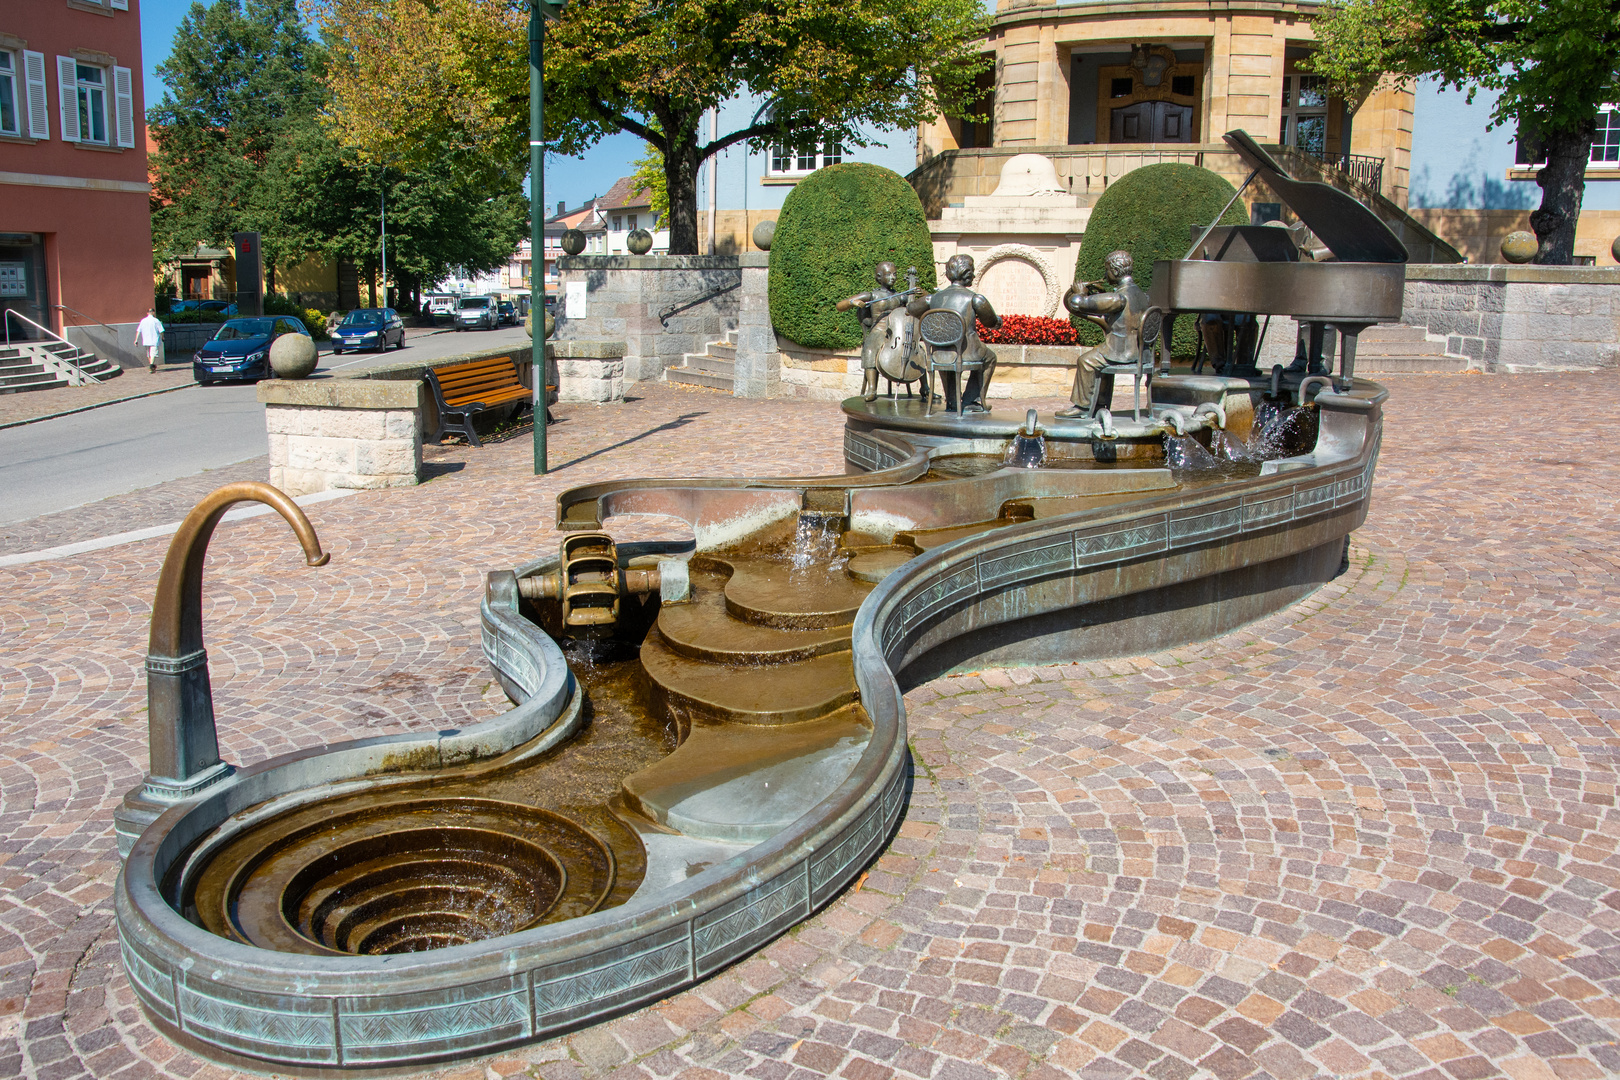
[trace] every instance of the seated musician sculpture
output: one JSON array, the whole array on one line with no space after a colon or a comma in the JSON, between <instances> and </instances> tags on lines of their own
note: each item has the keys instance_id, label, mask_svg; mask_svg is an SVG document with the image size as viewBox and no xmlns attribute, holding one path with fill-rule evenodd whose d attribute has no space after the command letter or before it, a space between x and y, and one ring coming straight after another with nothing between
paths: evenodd
<instances>
[{"instance_id":1,"label":"seated musician sculpture","mask_svg":"<svg viewBox=\"0 0 1620 1080\"><path fill-rule=\"evenodd\" d=\"M996 353L982 342L978 332L979 322L992 329L1001 326L1001 319L987 298L971 289L976 274L972 256L957 253L946 262L945 273L951 284L946 288L912 300L907 309L916 318L933 309L946 309L955 312L961 317L965 333L959 349L958 369L969 371L966 380L960 380L958 370L938 367L946 409L957 409L957 393L961 394L960 413L987 413L988 390L996 367Z\"/></svg>"},{"instance_id":2,"label":"seated musician sculpture","mask_svg":"<svg viewBox=\"0 0 1620 1080\"><path fill-rule=\"evenodd\" d=\"M876 289L837 302L836 308L840 313L855 307L864 330L862 354L863 383L861 396L868 402L876 400L879 373L885 374L894 382L908 383L923 376L922 370L912 359L914 336L914 317L906 309L907 302L923 294L914 287L905 292L893 291L899 274L894 262L882 261L875 266Z\"/></svg>"},{"instance_id":3,"label":"seated musician sculpture","mask_svg":"<svg viewBox=\"0 0 1620 1080\"><path fill-rule=\"evenodd\" d=\"M1057 412L1058 418L1076 418L1092 415L1097 404L1094 395L1099 372L1107 365L1136 365L1142 351L1141 330L1143 315L1151 305L1148 293L1135 284L1132 276L1133 260L1129 251L1117 250L1106 256L1104 263L1107 284L1115 287L1110 291L1104 290L1101 282L1088 282L1078 288L1073 287L1064 295L1064 305L1071 312L1103 328L1107 335L1103 344L1081 354L1077 361L1075 379L1071 394L1072 407Z\"/></svg>"}]
</instances>

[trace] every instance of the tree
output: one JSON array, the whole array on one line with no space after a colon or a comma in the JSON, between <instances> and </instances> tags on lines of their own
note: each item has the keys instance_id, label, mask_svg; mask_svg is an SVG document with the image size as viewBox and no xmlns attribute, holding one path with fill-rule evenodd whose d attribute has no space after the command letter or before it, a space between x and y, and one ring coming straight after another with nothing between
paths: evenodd
<instances>
[{"instance_id":1,"label":"tree","mask_svg":"<svg viewBox=\"0 0 1620 1080\"><path fill-rule=\"evenodd\" d=\"M650 207L659 223L664 221L668 214L670 205L665 175L663 155L656 147L649 144L645 147L643 155L634 162L635 170L631 178L632 198L635 194L646 192Z\"/></svg>"},{"instance_id":2,"label":"tree","mask_svg":"<svg viewBox=\"0 0 1620 1080\"><path fill-rule=\"evenodd\" d=\"M1320 47L1308 65L1325 76L1350 101L1360 101L1386 73L1402 86L1421 76L1435 76L1445 86L1465 91L1470 101L1479 88L1497 92L1491 126L1517 121L1520 141L1538 144L1546 162L1537 179L1543 190L1541 206L1530 217L1539 242L1538 264L1569 264L1573 260L1575 233L1584 193L1585 172L1600 104L1616 100L1616 71L1620 66L1620 5L1609 0L1341 0L1326 7L1314 24Z\"/></svg>"},{"instance_id":3,"label":"tree","mask_svg":"<svg viewBox=\"0 0 1620 1080\"><path fill-rule=\"evenodd\" d=\"M836 4L812 4L797 0L572 0L546 34L546 142L555 153L576 154L616 130L637 134L661 155L669 205L670 252L682 255L698 251L696 180L703 160L738 143L806 149L820 144L871 145L873 129L902 129L967 108L983 63L975 43L988 26L979 0L849 0ZM478 144L527 149L527 0L439 0L431 12L424 0L318 0L322 25L349 41L342 68L332 72L338 119L347 140L380 139L407 153L431 140L467 151ZM756 121L704 143L698 132L704 112L745 93L773 103Z\"/></svg>"},{"instance_id":4,"label":"tree","mask_svg":"<svg viewBox=\"0 0 1620 1080\"><path fill-rule=\"evenodd\" d=\"M165 98L147 114L156 146L151 156L155 248L171 258L197 243L223 244L233 231L259 231L265 239L265 256L272 265L279 260L285 228L266 181L274 157L300 127L308 127L326 95L318 76L322 51L302 28L295 0L218 0L210 6L194 2L176 33L169 59L157 69L166 86Z\"/></svg>"},{"instance_id":5,"label":"tree","mask_svg":"<svg viewBox=\"0 0 1620 1080\"><path fill-rule=\"evenodd\" d=\"M519 169L468 171L477 158L455 152L423 155L421 162L407 168L342 145L322 117L332 100L323 81L329 51L303 28L294 0L217 0L210 6L195 2L179 28L170 60L158 69L168 88L163 101L148 113L157 148L153 155L155 249L171 258L199 243L224 246L234 230L259 231L272 287L276 267L310 256L353 261L370 272L380 267L380 198L387 191L389 271L406 290L441 279L453 266L485 271L509 259L528 223Z\"/></svg>"}]
</instances>

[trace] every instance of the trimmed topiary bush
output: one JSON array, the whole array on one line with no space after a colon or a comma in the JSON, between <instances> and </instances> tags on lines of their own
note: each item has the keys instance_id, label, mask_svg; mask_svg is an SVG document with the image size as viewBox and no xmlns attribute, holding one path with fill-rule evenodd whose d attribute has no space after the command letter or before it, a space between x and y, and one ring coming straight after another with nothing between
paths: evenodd
<instances>
[{"instance_id":1,"label":"trimmed topiary bush","mask_svg":"<svg viewBox=\"0 0 1620 1080\"><path fill-rule=\"evenodd\" d=\"M769 303L775 331L805 347L839 349L860 347L863 332L855 311L836 312L837 301L874 288L874 265L887 259L899 268L898 289L904 289L906 268L916 266L920 287L937 288L931 239L920 200L907 182L892 170L865 163L829 165L809 175L794 188L781 209L769 254Z\"/></svg>"},{"instance_id":2,"label":"trimmed topiary bush","mask_svg":"<svg viewBox=\"0 0 1620 1080\"><path fill-rule=\"evenodd\" d=\"M1234 187L1220 175L1199 166L1166 162L1138 168L1115 180L1096 202L1088 223L1076 265L1076 283L1105 278L1104 259L1113 250L1128 250L1134 258L1134 281L1145 290L1151 287L1155 260L1181 260L1191 243L1190 226L1208 224L1234 194ZM1172 348L1175 356L1191 356L1196 350L1197 340L1193 317L1177 318ZM1081 344L1089 346L1102 343L1102 329L1075 317L1073 321ZM1248 224L1248 209L1240 199L1221 219L1221 224Z\"/></svg>"}]
</instances>

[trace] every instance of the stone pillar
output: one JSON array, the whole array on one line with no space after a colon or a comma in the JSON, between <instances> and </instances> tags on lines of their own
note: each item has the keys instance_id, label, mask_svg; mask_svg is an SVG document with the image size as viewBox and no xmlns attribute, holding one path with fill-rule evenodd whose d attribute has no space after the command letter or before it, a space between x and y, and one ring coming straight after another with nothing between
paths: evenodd
<instances>
[{"instance_id":1,"label":"stone pillar","mask_svg":"<svg viewBox=\"0 0 1620 1080\"><path fill-rule=\"evenodd\" d=\"M268 380L259 384L256 397L265 404L269 452L269 480L273 485L294 496L334 489L368 489L418 484L422 462L421 416L425 386L421 381L356 378L335 378L297 381Z\"/></svg>"},{"instance_id":2,"label":"stone pillar","mask_svg":"<svg viewBox=\"0 0 1620 1080\"><path fill-rule=\"evenodd\" d=\"M762 253L741 256L742 283L734 374L734 396L755 398L776 397L780 384L780 355L769 311L768 293L769 257Z\"/></svg>"},{"instance_id":3,"label":"stone pillar","mask_svg":"<svg viewBox=\"0 0 1620 1080\"><path fill-rule=\"evenodd\" d=\"M621 341L591 341L580 339L546 342L547 356L555 361L559 402L623 403L624 395L626 343Z\"/></svg>"}]
</instances>

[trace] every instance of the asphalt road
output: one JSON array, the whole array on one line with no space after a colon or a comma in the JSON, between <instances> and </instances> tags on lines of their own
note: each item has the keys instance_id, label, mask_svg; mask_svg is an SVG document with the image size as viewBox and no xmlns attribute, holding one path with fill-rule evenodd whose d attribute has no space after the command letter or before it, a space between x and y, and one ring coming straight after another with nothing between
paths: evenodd
<instances>
[{"instance_id":1,"label":"asphalt road","mask_svg":"<svg viewBox=\"0 0 1620 1080\"><path fill-rule=\"evenodd\" d=\"M268 452L262 412L253 384L189 388L0 431L0 524L21 521L260 456ZM430 359L491 347L523 344L527 337L520 326L495 331L412 335L403 350L333 357L323 349L320 373L416 359Z\"/></svg>"}]
</instances>

